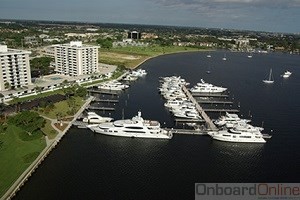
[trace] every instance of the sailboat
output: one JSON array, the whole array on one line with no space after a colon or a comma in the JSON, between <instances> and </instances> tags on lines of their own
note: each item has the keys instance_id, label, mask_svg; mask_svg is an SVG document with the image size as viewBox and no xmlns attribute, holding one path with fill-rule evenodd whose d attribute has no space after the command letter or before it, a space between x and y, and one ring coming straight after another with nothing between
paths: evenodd
<instances>
[{"instance_id":1,"label":"sailboat","mask_svg":"<svg viewBox=\"0 0 300 200\"><path fill-rule=\"evenodd\" d=\"M271 67L270 72L268 78L268 79L263 80L263 82L269 84L274 83L274 79L272 73L272 69Z\"/></svg>"}]
</instances>

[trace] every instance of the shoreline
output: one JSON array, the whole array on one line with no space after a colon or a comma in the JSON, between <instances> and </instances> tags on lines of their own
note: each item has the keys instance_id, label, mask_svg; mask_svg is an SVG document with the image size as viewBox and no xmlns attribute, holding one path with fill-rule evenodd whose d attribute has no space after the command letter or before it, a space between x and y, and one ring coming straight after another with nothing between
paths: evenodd
<instances>
[{"instance_id":1,"label":"shoreline","mask_svg":"<svg viewBox=\"0 0 300 200\"><path fill-rule=\"evenodd\" d=\"M5 200L12 199L26 182L39 166L44 160L58 144L68 131L72 124L79 116L90 103L93 99L94 97L90 96L86 101L84 104L77 112L64 130L59 132L55 138L51 140L50 144L47 144L47 145L39 155L30 165L19 177L13 184L4 194L0 199Z\"/></svg>"}]
</instances>

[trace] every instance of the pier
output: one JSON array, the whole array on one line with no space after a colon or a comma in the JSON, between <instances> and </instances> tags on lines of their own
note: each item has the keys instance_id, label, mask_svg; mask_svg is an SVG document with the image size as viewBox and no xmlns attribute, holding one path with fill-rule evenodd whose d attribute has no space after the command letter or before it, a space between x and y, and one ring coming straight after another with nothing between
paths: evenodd
<instances>
[{"instance_id":1,"label":"pier","mask_svg":"<svg viewBox=\"0 0 300 200\"><path fill-rule=\"evenodd\" d=\"M194 103L197 110L202 117L205 121L207 125L207 127L209 130L213 130L214 131L218 130L216 126L214 124L210 118L205 112L203 109L198 103L192 95L184 85L182 88L183 91L192 102L193 103Z\"/></svg>"},{"instance_id":2,"label":"pier","mask_svg":"<svg viewBox=\"0 0 300 200\"><path fill-rule=\"evenodd\" d=\"M184 129L179 129L167 128L165 130L169 131L173 134L178 134L193 135L207 135L207 133L205 131L201 130Z\"/></svg>"},{"instance_id":3,"label":"pier","mask_svg":"<svg viewBox=\"0 0 300 200\"><path fill-rule=\"evenodd\" d=\"M118 95L118 92L114 91L108 91L110 90L106 91L102 90L88 89L90 90L86 90L90 93L94 93L103 94L114 95Z\"/></svg>"},{"instance_id":4,"label":"pier","mask_svg":"<svg viewBox=\"0 0 300 200\"><path fill-rule=\"evenodd\" d=\"M175 118L175 120L176 122L189 123L201 122L205 122L205 120L201 119L193 119L179 118Z\"/></svg>"},{"instance_id":5,"label":"pier","mask_svg":"<svg viewBox=\"0 0 300 200\"><path fill-rule=\"evenodd\" d=\"M222 94L208 93L192 93L192 96L197 97L213 97L226 98L230 96L227 94Z\"/></svg>"},{"instance_id":6,"label":"pier","mask_svg":"<svg viewBox=\"0 0 300 200\"><path fill-rule=\"evenodd\" d=\"M94 99L93 102L97 102L108 103L117 103L120 101L116 99Z\"/></svg>"},{"instance_id":7,"label":"pier","mask_svg":"<svg viewBox=\"0 0 300 200\"><path fill-rule=\"evenodd\" d=\"M239 113L239 110L237 109L214 109L216 108L212 109L206 108L208 109L204 109L205 112L222 112L235 113Z\"/></svg>"},{"instance_id":8,"label":"pier","mask_svg":"<svg viewBox=\"0 0 300 200\"><path fill-rule=\"evenodd\" d=\"M93 106L89 106L85 109L98 110L114 111L116 109L112 107L99 107Z\"/></svg>"},{"instance_id":9,"label":"pier","mask_svg":"<svg viewBox=\"0 0 300 200\"><path fill-rule=\"evenodd\" d=\"M231 105L234 103L231 101L215 101L201 100L196 101L201 104L222 104L226 105L224 104Z\"/></svg>"}]
</instances>

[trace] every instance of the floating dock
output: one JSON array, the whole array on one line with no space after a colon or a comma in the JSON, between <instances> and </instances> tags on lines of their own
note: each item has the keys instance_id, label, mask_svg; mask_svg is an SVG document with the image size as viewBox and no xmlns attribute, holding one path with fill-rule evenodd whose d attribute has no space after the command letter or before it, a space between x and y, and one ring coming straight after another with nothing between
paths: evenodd
<instances>
[{"instance_id":1,"label":"floating dock","mask_svg":"<svg viewBox=\"0 0 300 200\"><path fill-rule=\"evenodd\" d=\"M93 102L97 102L110 103L117 103L120 101L116 99L94 99Z\"/></svg>"},{"instance_id":2,"label":"floating dock","mask_svg":"<svg viewBox=\"0 0 300 200\"><path fill-rule=\"evenodd\" d=\"M94 93L103 94L114 95L118 95L119 93L115 91L111 91L107 90L107 91L102 90L88 89L90 90L86 90L90 93Z\"/></svg>"},{"instance_id":3,"label":"floating dock","mask_svg":"<svg viewBox=\"0 0 300 200\"><path fill-rule=\"evenodd\" d=\"M226 105L224 104L231 105L234 103L231 101L215 101L201 100L197 100L198 103L203 104L222 104Z\"/></svg>"},{"instance_id":4,"label":"floating dock","mask_svg":"<svg viewBox=\"0 0 300 200\"><path fill-rule=\"evenodd\" d=\"M219 97L226 98L230 96L227 94L222 94L208 93L192 93L192 96L197 97Z\"/></svg>"},{"instance_id":5,"label":"floating dock","mask_svg":"<svg viewBox=\"0 0 300 200\"><path fill-rule=\"evenodd\" d=\"M85 109L97 110L101 110L114 111L115 109L116 108L110 107L99 107L93 106L89 106Z\"/></svg>"},{"instance_id":6,"label":"floating dock","mask_svg":"<svg viewBox=\"0 0 300 200\"><path fill-rule=\"evenodd\" d=\"M206 112L223 112L234 113L238 113L241 112L237 109L214 109L204 108L206 109L202 109Z\"/></svg>"},{"instance_id":7,"label":"floating dock","mask_svg":"<svg viewBox=\"0 0 300 200\"><path fill-rule=\"evenodd\" d=\"M189 123L204 122L206 121L202 119L194 119L180 118L175 118L175 120L176 122Z\"/></svg>"},{"instance_id":8,"label":"floating dock","mask_svg":"<svg viewBox=\"0 0 300 200\"><path fill-rule=\"evenodd\" d=\"M207 132L202 130L198 130L186 129L180 129L166 128L165 130L169 131L174 134L179 134L194 135L207 135Z\"/></svg>"}]
</instances>

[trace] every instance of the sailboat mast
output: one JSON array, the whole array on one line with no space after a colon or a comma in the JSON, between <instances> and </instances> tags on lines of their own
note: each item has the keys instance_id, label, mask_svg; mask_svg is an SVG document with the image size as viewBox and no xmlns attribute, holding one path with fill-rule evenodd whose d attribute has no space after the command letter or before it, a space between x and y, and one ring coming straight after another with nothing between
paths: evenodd
<instances>
[{"instance_id":1,"label":"sailboat mast","mask_svg":"<svg viewBox=\"0 0 300 200\"><path fill-rule=\"evenodd\" d=\"M272 73L272 69L271 67L269 77L269 81L271 81Z\"/></svg>"}]
</instances>

